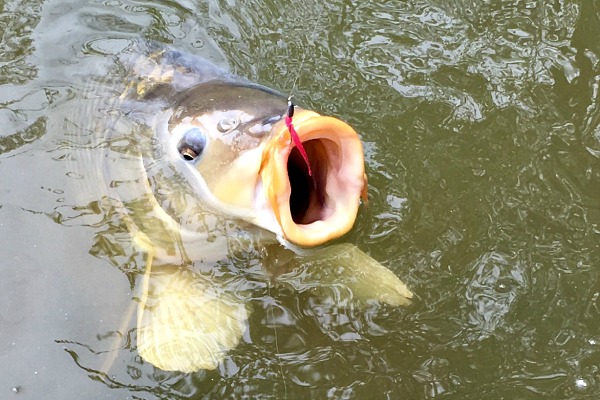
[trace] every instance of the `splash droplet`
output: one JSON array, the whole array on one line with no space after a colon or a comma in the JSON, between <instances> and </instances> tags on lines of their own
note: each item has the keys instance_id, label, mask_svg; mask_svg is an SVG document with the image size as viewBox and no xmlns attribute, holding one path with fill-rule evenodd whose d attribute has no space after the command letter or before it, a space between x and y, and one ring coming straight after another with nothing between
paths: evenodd
<instances>
[{"instance_id":1,"label":"splash droplet","mask_svg":"<svg viewBox=\"0 0 600 400\"><path fill-rule=\"evenodd\" d=\"M578 389L586 389L588 386L588 382L581 378L578 379L576 379L575 384Z\"/></svg>"}]
</instances>

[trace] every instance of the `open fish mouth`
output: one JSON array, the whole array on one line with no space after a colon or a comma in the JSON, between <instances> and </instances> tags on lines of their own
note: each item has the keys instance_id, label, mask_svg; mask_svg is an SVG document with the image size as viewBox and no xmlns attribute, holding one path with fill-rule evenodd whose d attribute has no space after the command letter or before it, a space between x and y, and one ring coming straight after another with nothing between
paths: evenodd
<instances>
[{"instance_id":1,"label":"open fish mouth","mask_svg":"<svg viewBox=\"0 0 600 400\"><path fill-rule=\"evenodd\" d=\"M358 135L349 125L335 118L322 116L311 111L299 110L294 118L294 125L299 138L307 154L312 176L298 149L291 140L286 126L282 123L275 125L273 137L265 149L261 170L263 189L282 231L283 237L290 242L302 246L315 246L341 236L349 231L354 224L361 198L366 190L363 149Z\"/></svg>"}]
</instances>

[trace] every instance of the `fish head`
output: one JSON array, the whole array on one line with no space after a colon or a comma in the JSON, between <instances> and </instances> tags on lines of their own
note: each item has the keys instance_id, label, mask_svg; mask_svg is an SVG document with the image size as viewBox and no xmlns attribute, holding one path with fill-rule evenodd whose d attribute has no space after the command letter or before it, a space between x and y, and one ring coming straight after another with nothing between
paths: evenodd
<instances>
[{"instance_id":1,"label":"fish head","mask_svg":"<svg viewBox=\"0 0 600 400\"><path fill-rule=\"evenodd\" d=\"M215 81L194 87L181 93L174 108L162 141L167 146L167 152L181 164L190 181L222 212L242 219L276 234L281 240L300 246L316 246L343 235L351 229L356 219L361 197L366 189L363 148L356 132L344 121L296 107L293 123L300 141L305 149L312 172L311 177L306 163L291 137L284 120L287 107L286 98L277 93L258 85Z\"/></svg>"}]
</instances>

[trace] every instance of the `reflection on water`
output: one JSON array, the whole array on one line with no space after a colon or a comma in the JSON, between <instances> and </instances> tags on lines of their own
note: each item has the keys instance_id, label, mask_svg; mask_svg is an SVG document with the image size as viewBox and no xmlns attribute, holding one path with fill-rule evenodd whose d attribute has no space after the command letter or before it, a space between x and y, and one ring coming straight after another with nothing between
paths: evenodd
<instances>
[{"instance_id":1,"label":"reflection on water","mask_svg":"<svg viewBox=\"0 0 600 400\"><path fill-rule=\"evenodd\" d=\"M46 133L46 118L40 117L29 126L23 130L0 138L0 153L8 153L18 148L41 138Z\"/></svg>"},{"instance_id":2,"label":"reflection on water","mask_svg":"<svg viewBox=\"0 0 600 400\"><path fill-rule=\"evenodd\" d=\"M510 310L519 293L524 291L526 284L523 265L517 261L509 260L503 254L492 253L483 255L473 264L474 276L468 283L464 298L471 304L472 308L467 317L471 326L470 332L475 335L474 339L480 340L494 333L497 326L503 326L503 318Z\"/></svg>"},{"instance_id":3,"label":"reflection on water","mask_svg":"<svg viewBox=\"0 0 600 400\"><path fill-rule=\"evenodd\" d=\"M21 398L71 398L73 393L109 398L449 398L594 398L600 387L599 233L600 209L600 98L600 5L595 1L420 1L299 3L263 1L151 2L119 1L56 2L6 1L0 3L0 236L0 358L5 366L0 375L0 396L15 387ZM351 122L365 143L370 187L369 202L346 241L355 243L406 281L419 298L408 308L349 302L351 294L333 286L317 292L272 282L262 274L261 255L241 237L237 247L243 249L210 272L226 278L230 289L249 302L253 311L240 344L216 370L187 374L162 372L143 362L136 351L135 321L127 316L137 300L135 288L146 259L137 251L115 205L97 185L103 173L91 168L98 131L74 122L71 111L86 103L101 104L106 93L90 91L91 79L113 62L110 56L139 35L205 56L247 78L296 95L296 102Z\"/></svg>"}]
</instances>

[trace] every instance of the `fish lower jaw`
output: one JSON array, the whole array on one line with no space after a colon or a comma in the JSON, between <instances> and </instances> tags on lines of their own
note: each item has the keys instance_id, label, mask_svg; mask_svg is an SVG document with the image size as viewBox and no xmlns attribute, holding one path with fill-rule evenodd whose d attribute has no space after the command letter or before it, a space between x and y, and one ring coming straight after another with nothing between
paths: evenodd
<instances>
[{"instance_id":1,"label":"fish lower jaw","mask_svg":"<svg viewBox=\"0 0 600 400\"><path fill-rule=\"evenodd\" d=\"M282 219L283 237L288 241L297 245L307 247L317 246L342 236L350 230L354 224L356 212L342 213L338 212L326 218L312 222L308 224L298 224L289 220Z\"/></svg>"}]
</instances>

